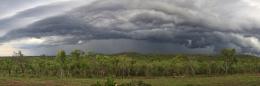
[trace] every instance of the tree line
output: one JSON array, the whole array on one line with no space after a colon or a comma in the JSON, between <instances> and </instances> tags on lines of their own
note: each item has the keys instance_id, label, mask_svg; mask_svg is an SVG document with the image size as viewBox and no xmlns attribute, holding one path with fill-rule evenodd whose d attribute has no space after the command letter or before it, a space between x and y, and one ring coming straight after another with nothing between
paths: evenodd
<instances>
[{"instance_id":1,"label":"tree line","mask_svg":"<svg viewBox=\"0 0 260 86\"><path fill-rule=\"evenodd\" d=\"M58 52L55 57L48 57L44 56L36 57L16 56L12 58L0 58L0 76L15 77L72 77L86 78L97 77L106 77L110 76L119 77L147 76L177 76L210 75L218 75L233 74L256 73L260 73L260 58L248 55L237 55L235 49L223 49L220 54L214 55L187 55L183 54L177 55L170 55L152 54L148 55L133 53L126 53L110 55L87 53L80 50L75 50L69 54L62 50Z\"/></svg>"}]
</instances>

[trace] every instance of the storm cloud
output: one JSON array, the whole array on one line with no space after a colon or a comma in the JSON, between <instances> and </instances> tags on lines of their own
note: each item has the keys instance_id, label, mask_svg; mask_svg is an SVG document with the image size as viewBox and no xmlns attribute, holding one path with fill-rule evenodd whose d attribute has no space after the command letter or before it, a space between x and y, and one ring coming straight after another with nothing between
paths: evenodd
<instances>
[{"instance_id":1,"label":"storm cloud","mask_svg":"<svg viewBox=\"0 0 260 86\"><path fill-rule=\"evenodd\" d=\"M47 16L32 22L32 23L19 28L8 30L0 39L0 43L17 45L21 48L27 48L32 49L41 47L56 46L68 48L70 46L76 46L82 48L89 48L93 50L108 53L123 52L127 51L138 52L145 52L174 53L178 52L199 53L201 52L206 53L218 52L221 48L235 48L242 53L251 53L260 54L260 35L258 35L260 28L259 24L260 22L260 3L256 0L119 0L97 0L89 4L80 6L69 11L65 11L54 16ZM38 10L37 14L32 13L29 11L22 12L13 18L17 18L35 16L38 18L45 10L47 14L55 12L56 10L50 10L50 11L43 8ZM48 5L47 8L62 8L66 7L71 8L69 4L61 4L59 5ZM112 46L112 44L120 45L122 43L126 44L123 46L117 46L106 48L108 46ZM26 40L35 40L31 43L25 43ZM104 49L98 50L99 46L103 45ZM116 43L111 43L111 39L118 42ZM5 26L7 24L3 23L1 27ZM0 22L6 22L4 20L0 20ZM148 47L141 47L143 46L150 46ZM8 29L8 26L4 27ZM13 41L19 41L18 43Z\"/></svg>"}]
</instances>

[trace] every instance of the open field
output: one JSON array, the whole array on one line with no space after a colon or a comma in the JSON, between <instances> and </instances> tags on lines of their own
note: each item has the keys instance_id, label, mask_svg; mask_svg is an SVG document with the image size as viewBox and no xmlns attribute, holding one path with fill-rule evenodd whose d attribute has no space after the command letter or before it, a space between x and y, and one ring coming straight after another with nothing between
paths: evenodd
<instances>
[{"instance_id":1,"label":"open field","mask_svg":"<svg viewBox=\"0 0 260 86\"><path fill-rule=\"evenodd\" d=\"M118 84L119 83L129 82L133 80L141 80L152 85L153 86L259 86L260 84L260 76L256 75L230 75L226 76L214 76L208 77L204 76L186 77L156 77L150 78L140 77L124 79L117 79L115 80ZM90 85L95 83L98 81L104 82L106 80L102 79L90 79L92 78L87 79L83 79L69 78L65 79L51 78L7 78L1 77L0 80L0 85L3 86L90 86Z\"/></svg>"}]
</instances>

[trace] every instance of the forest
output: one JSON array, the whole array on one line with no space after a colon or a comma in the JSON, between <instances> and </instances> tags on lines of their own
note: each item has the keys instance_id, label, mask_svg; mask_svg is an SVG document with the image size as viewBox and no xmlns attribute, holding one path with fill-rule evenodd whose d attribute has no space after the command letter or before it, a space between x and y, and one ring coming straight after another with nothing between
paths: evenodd
<instances>
[{"instance_id":1,"label":"forest","mask_svg":"<svg viewBox=\"0 0 260 86\"><path fill-rule=\"evenodd\" d=\"M204 75L208 76L221 75L244 74L255 74L260 73L260 60L257 56L245 55L237 54L235 49L224 49L217 54L213 55L199 55L177 54L149 54L127 53L114 54L110 55L90 53L79 50L75 50L70 53L66 53L66 52L62 50L58 51L56 56L44 56L46 55L32 57L24 56L21 52L17 56L0 58L0 76L5 77L50 77L67 78L71 77L76 78L91 78L114 77L126 78L129 77L148 77L167 76L178 77L187 76Z\"/></svg>"}]
</instances>

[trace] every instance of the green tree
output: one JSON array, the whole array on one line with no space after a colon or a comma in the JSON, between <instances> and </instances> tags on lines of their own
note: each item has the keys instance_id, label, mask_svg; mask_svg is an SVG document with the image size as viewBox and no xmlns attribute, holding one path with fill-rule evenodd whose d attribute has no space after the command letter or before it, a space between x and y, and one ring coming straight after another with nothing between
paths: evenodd
<instances>
[{"instance_id":1,"label":"green tree","mask_svg":"<svg viewBox=\"0 0 260 86\"><path fill-rule=\"evenodd\" d=\"M56 58L56 59L60 64L64 64L66 59L66 52L63 50L61 50L57 53Z\"/></svg>"},{"instance_id":2,"label":"green tree","mask_svg":"<svg viewBox=\"0 0 260 86\"><path fill-rule=\"evenodd\" d=\"M71 52L72 62L70 64L70 70L73 75L80 75L80 69L82 68L80 64L81 64L81 62L82 58L81 58L84 54L84 52L80 50L75 50Z\"/></svg>"},{"instance_id":3,"label":"green tree","mask_svg":"<svg viewBox=\"0 0 260 86\"><path fill-rule=\"evenodd\" d=\"M12 70L12 66L13 68L14 62L10 59L5 59L1 61L3 61L3 65L2 63L1 66L6 72L7 70L7 72L10 77Z\"/></svg>"},{"instance_id":4,"label":"green tree","mask_svg":"<svg viewBox=\"0 0 260 86\"><path fill-rule=\"evenodd\" d=\"M224 68L225 74L227 74L231 72L230 68L231 70L232 65L236 63L237 59L235 58L236 50L235 49L225 48L227 49L223 49L221 52L221 54L224 59L225 65L224 64L225 70Z\"/></svg>"},{"instance_id":5,"label":"green tree","mask_svg":"<svg viewBox=\"0 0 260 86\"><path fill-rule=\"evenodd\" d=\"M84 53L84 52L80 50L75 50L71 52L71 57L72 57L74 61L80 61L80 57L85 54Z\"/></svg>"},{"instance_id":6,"label":"green tree","mask_svg":"<svg viewBox=\"0 0 260 86\"><path fill-rule=\"evenodd\" d=\"M65 64L66 58L66 52L64 50L60 50L57 54L56 57L56 61L59 63L60 67L60 77L63 77L64 75Z\"/></svg>"}]
</instances>

